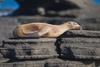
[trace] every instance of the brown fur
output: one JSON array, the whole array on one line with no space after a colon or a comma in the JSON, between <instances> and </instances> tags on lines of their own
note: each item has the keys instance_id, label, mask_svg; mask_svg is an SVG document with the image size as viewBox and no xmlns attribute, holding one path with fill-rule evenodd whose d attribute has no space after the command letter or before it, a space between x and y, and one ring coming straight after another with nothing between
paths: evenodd
<instances>
[{"instance_id":1,"label":"brown fur","mask_svg":"<svg viewBox=\"0 0 100 67\"><path fill-rule=\"evenodd\" d=\"M72 21L68 22L63 23L65 24L58 25L54 25L46 23L42 23L38 22L39 23L33 23L23 24L16 27L16 35L20 37L27 37L27 35L31 34L31 35L35 33L36 34L40 37L57 37L64 33L65 31L73 29L80 29L80 25L78 23L74 22L70 22ZM35 37L37 36L32 36Z\"/></svg>"}]
</instances>

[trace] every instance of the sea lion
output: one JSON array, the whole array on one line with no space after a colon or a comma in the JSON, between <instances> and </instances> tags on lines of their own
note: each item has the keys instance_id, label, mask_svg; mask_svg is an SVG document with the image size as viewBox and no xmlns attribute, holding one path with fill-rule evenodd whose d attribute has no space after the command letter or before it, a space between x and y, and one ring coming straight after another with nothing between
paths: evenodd
<instances>
[{"instance_id":1,"label":"sea lion","mask_svg":"<svg viewBox=\"0 0 100 67\"><path fill-rule=\"evenodd\" d=\"M63 24L59 25L54 25L46 23L39 23L41 22L34 23L30 23L19 25L16 27L15 32L16 30L15 34L19 37L57 37L64 33L66 31L74 29L77 30L75 29L80 29L80 25L78 23L71 21L67 21L69 22L64 22Z\"/></svg>"}]
</instances>

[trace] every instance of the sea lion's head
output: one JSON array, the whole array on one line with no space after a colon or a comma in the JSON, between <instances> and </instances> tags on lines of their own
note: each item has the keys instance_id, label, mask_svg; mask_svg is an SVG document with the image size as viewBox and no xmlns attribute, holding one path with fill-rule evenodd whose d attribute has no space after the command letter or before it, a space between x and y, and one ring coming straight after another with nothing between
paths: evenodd
<instances>
[{"instance_id":1,"label":"sea lion's head","mask_svg":"<svg viewBox=\"0 0 100 67\"><path fill-rule=\"evenodd\" d=\"M70 27L68 28L71 29L79 30L81 27L77 22L71 21L67 21L69 22L65 22L66 26Z\"/></svg>"}]
</instances>

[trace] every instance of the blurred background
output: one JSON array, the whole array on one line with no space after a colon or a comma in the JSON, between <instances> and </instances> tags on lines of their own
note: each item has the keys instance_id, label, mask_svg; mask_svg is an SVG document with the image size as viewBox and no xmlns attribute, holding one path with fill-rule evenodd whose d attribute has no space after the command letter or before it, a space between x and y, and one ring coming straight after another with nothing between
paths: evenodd
<instances>
[{"instance_id":1,"label":"blurred background","mask_svg":"<svg viewBox=\"0 0 100 67\"><path fill-rule=\"evenodd\" d=\"M67 15L71 13L68 11L66 11L69 7L72 11L71 7L72 8L74 7L72 6L76 4L72 4L71 3L68 5L67 6L65 2L64 4L64 0L61 0L63 1L59 0L54 0L54 1L56 2L52 2L53 0L51 0L52 1L49 0L46 1L46 0L31 0L29 1L25 0L27 1L23 0L0 0L0 16L16 16L23 15L27 16L30 15L28 16L33 15L40 15L45 16L43 15L50 16L73 16L71 15ZM92 3L92 4L99 5L100 5L100 0L94 0ZM53 6L48 6L48 5L51 5L49 4L53 5ZM78 8L78 6L77 6L73 8ZM45 2L45 3L43 2L41 1L45 1ZM65 1L69 1L67 0L65 0ZM79 0L76 0L77 2ZM46 5L46 2L48 3ZM70 1L75 1L73 0ZM79 7L80 9L80 4ZM50 1L50 3L48 2ZM48 7L46 7L47 5ZM83 0L80 0L81 1ZM37 6L38 5L40 6ZM68 7L65 7L66 6ZM74 11L75 13L75 10ZM77 13L77 10L76 11Z\"/></svg>"}]
</instances>

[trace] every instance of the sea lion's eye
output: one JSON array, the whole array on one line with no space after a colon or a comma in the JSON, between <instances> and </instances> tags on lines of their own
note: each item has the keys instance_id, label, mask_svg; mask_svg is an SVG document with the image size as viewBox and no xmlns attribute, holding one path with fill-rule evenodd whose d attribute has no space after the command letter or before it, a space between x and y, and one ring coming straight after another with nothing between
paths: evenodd
<instances>
[{"instance_id":1,"label":"sea lion's eye","mask_svg":"<svg viewBox=\"0 0 100 67\"><path fill-rule=\"evenodd\" d=\"M69 22L68 24L73 24Z\"/></svg>"},{"instance_id":2,"label":"sea lion's eye","mask_svg":"<svg viewBox=\"0 0 100 67\"><path fill-rule=\"evenodd\" d=\"M72 23L75 25L77 25L77 23Z\"/></svg>"}]
</instances>

